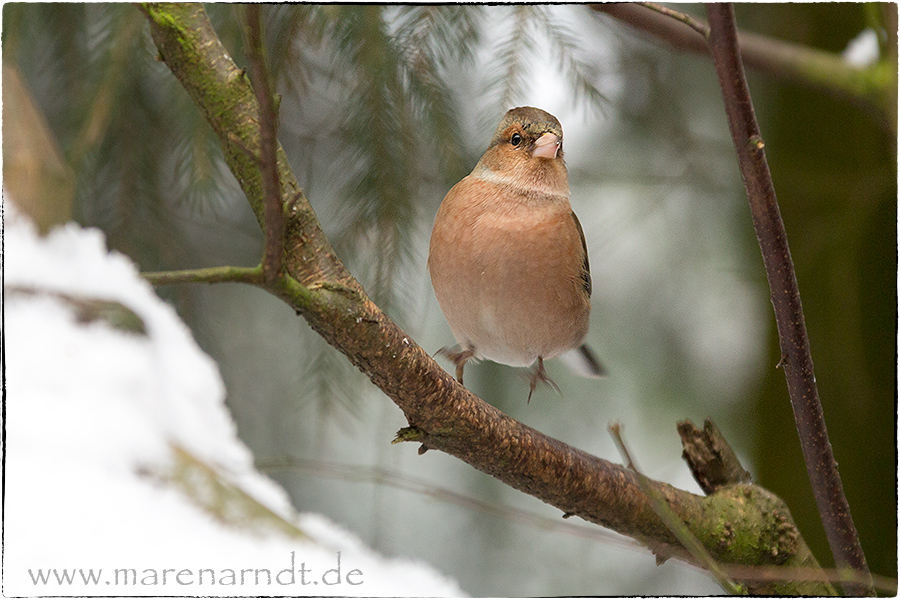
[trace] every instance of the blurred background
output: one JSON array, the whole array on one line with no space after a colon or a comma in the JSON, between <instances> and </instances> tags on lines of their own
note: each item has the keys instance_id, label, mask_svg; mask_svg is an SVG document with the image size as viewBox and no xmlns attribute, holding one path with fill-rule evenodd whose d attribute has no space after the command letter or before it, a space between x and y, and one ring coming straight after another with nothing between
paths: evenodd
<instances>
[{"instance_id":1,"label":"blurred background","mask_svg":"<svg viewBox=\"0 0 900 600\"><path fill-rule=\"evenodd\" d=\"M712 65L705 56L680 53L586 6L300 6L265 7L267 50L281 100L279 138L336 251L381 307L429 352L454 342L431 291L425 267L431 224L444 193L473 167L506 109L527 103L556 114L563 126L573 205L584 227L595 284L589 339L611 373L604 381L581 380L553 360L548 367L562 394L541 387L526 405L528 383L516 369L484 362L466 369L469 388L516 419L588 452L620 463L606 425L616 419L645 474L700 494L680 456L676 421L714 419L758 482L784 499L820 563L833 564L805 472L783 374L765 276ZM227 403L261 470L284 485L298 510L324 513L385 554L425 560L476 596L707 594L720 590L706 575L674 560L657 567L651 553L590 524L562 521L559 512L443 454L388 444L405 422L400 411L281 301L249 286L219 284L160 288L218 364L227 387ZM46 227L70 220L105 231L110 248L125 253L145 271L259 263L262 234L206 123L157 55L142 14L129 4L6 4L3 9L3 186ZM866 107L751 71L749 81L797 271L826 420L853 515L872 571L896 578L897 146L895 128ZM839 4L739 4L739 27L838 54L869 35L872 57L889 47L881 12L897 5ZM244 65L238 7L212 4L206 10L237 64ZM702 6L678 5L702 18Z\"/></svg>"}]
</instances>

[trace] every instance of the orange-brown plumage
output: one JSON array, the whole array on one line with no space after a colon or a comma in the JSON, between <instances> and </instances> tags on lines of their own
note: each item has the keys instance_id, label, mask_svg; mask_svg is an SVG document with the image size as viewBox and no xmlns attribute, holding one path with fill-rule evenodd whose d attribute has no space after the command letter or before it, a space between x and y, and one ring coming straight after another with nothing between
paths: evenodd
<instances>
[{"instance_id":1,"label":"orange-brown plumage","mask_svg":"<svg viewBox=\"0 0 900 600\"><path fill-rule=\"evenodd\" d=\"M490 146L471 173L449 190L438 211L431 239L428 266L437 300L462 350L448 354L458 364L457 375L462 379L462 364L472 356L514 366L528 366L538 362L532 382L532 391L537 380L545 380L543 360L580 347L589 327L591 282L583 233L570 205L567 173L561 150L562 129L555 117L536 108L526 107L510 110L498 126ZM602 370L594 358L596 376ZM582 351L592 358L588 349Z\"/></svg>"}]
</instances>

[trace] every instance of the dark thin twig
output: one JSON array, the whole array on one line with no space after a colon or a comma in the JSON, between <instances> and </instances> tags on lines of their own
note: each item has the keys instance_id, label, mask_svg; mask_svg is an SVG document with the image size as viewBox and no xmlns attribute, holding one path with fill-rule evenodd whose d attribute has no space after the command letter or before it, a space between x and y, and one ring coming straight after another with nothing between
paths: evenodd
<instances>
[{"instance_id":1,"label":"dark thin twig","mask_svg":"<svg viewBox=\"0 0 900 600\"><path fill-rule=\"evenodd\" d=\"M264 204L265 238L265 253L263 261L263 271L267 282L273 282L283 270L284 243L284 220L281 184L277 168L276 150L277 146L277 119L269 76L266 64L259 4L251 4L246 7L246 52L248 63L248 72L259 107L259 118L261 143L259 161L262 174L262 181Z\"/></svg>"},{"instance_id":2,"label":"dark thin twig","mask_svg":"<svg viewBox=\"0 0 900 600\"><path fill-rule=\"evenodd\" d=\"M662 15L678 20L687 25L703 36L704 40L709 38L709 28L707 25L685 13L673 10L669 8L653 2L640 2L639 4Z\"/></svg>"},{"instance_id":3,"label":"dark thin twig","mask_svg":"<svg viewBox=\"0 0 900 600\"><path fill-rule=\"evenodd\" d=\"M790 252L750 95L739 51L732 4L707 4L710 26L710 46L742 175L748 195L754 225L762 253L774 308L782 355L782 363L808 472L818 507L837 566L868 573L867 565L850 512L829 440L817 389L800 296ZM875 595L870 581L868 586L845 582L845 590L854 595Z\"/></svg>"}]
</instances>

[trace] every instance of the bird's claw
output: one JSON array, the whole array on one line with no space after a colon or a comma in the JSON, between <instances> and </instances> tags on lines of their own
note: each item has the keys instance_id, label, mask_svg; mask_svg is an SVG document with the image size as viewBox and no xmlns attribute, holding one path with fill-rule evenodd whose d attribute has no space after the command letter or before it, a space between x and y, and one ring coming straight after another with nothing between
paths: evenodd
<instances>
[{"instance_id":1,"label":"bird's claw","mask_svg":"<svg viewBox=\"0 0 900 600\"><path fill-rule=\"evenodd\" d=\"M547 384L559 394L561 394L559 387L546 373L542 357L538 357L537 364L531 374L530 381L530 388L527 403L530 403L532 395L537 386L538 382L542 382Z\"/></svg>"},{"instance_id":2,"label":"bird's claw","mask_svg":"<svg viewBox=\"0 0 900 600\"><path fill-rule=\"evenodd\" d=\"M463 374L464 366L467 361L475 356L475 352L473 348L468 348L461 350L457 350L458 346L453 348L443 347L434 354L446 357L456 365L456 379L462 386L463 382Z\"/></svg>"}]
</instances>

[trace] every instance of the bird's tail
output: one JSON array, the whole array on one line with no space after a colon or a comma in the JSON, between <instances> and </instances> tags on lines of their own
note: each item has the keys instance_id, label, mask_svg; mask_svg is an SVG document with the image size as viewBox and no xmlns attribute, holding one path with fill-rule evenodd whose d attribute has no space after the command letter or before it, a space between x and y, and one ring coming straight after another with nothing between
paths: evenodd
<instances>
[{"instance_id":1,"label":"bird's tail","mask_svg":"<svg viewBox=\"0 0 900 600\"><path fill-rule=\"evenodd\" d=\"M599 378L607 375L607 371L600 362L593 350L586 344L579 345L579 347L564 353L560 357L574 372L584 377L591 378Z\"/></svg>"}]
</instances>

